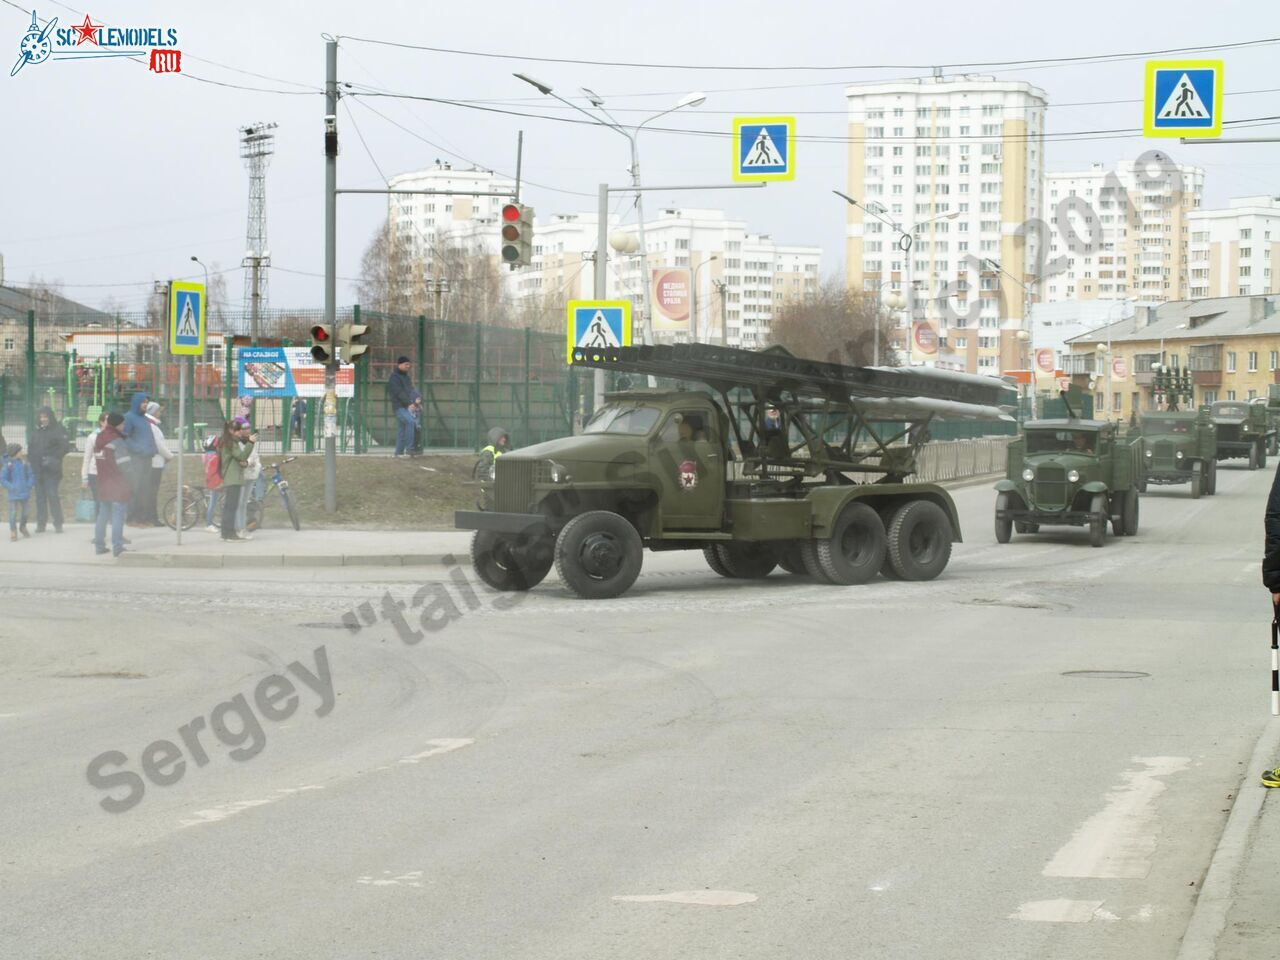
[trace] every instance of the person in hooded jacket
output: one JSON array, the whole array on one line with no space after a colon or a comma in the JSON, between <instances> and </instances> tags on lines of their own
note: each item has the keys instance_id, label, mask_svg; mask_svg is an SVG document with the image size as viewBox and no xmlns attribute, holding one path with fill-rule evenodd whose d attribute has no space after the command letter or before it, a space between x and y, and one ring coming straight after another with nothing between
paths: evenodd
<instances>
[{"instance_id":1,"label":"person in hooded jacket","mask_svg":"<svg viewBox=\"0 0 1280 960\"><path fill-rule=\"evenodd\" d=\"M146 501L150 486L151 463L157 452L150 421L146 418L145 411L148 395L140 390L134 394L129 412L125 414L121 433L130 452L128 477L133 494L129 502L127 521L131 526L141 527L151 525L145 519Z\"/></svg>"},{"instance_id":2,"label":"person in hooded jacket","mask_svg":"<svg viewBox=\"0 0 1280 960\"><path fill-rule=\"evenodd\" d=\"M0 467L0 485L7 493L9 523L11 534L10 541L17 541L20 531L23 538L31 536L27 530L28 514L28 501L35 484L35 477L27 458L23 456L20 445L15 443L6 448L2 467Z\"/></svg>"},{"instance_id":3,"label":"person in hooded jacket","mask_svg":"<svg viewBox=\"0 0 1280 960\"><path fill-rule=\"evenodd\" d=\"M99 433L94 443L99 507L95 527L95 548L98 555L107 553L105 542L106 526L110 521L112 534L112 553L117 557L125 550L123 531L127 508L133 494L128 477L133 473L131 452L121 430L125 420L121 414L113 412L108 415L107 424Z\"/></svg>"},{"instance_id":4,"label":"person in hooded jacket","mask_svg":"<svg viewBox=\"0 0 1280 960\"><path fill-rule=\"evenodd\" d=\"M47 520L52 519L56 533L63 533L63 513L59 495L64 459L70 448L66 433L49 406L42 406L37 413L37 425L28 447L29 458L35 478L36 510L36 533L45 533Z\"/></svg>"},{"instance_id":5,"label":"person in hooded jacket","mask_svg":"<svg viewBox=\"0 0 1280 960\"><path fill-rule=\"evenodd\" d=\"M499 456L511 450L511 446L508 432L505 428L495 427L488 431L488 444L482 448L480 458L473 468L473 478L481 480L491 480L495 478L496 461Z\"/></svg>"}]
</instances>

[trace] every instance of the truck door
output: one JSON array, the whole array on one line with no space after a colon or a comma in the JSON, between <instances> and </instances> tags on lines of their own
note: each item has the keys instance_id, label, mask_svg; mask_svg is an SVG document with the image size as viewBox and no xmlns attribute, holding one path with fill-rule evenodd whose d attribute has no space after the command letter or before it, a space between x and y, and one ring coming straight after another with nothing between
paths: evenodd
<instances>
[{"instance_id":1,"label":"truck door","mask_svg":"<svg viewBox=\"0 0 1280 960\"><path fill-rule=\"evenodd\" d=\"M711 407L690 406L673 408L650 443L650 470L659 479L661 524L663 531L721 529L725 492L725 466L723 442L717 417Z\"/></svg>"}]
</instances>

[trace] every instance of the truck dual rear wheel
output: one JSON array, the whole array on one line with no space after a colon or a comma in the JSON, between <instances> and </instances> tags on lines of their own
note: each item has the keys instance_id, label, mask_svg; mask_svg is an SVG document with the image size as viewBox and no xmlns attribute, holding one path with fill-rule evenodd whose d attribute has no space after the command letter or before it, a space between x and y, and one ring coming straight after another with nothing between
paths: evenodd
<instances>
[{"instance_id":1,"label":"truck dual rear wheel","mask_svg":"<svg viewBox=\"0 0 1280 960\"><path fill-rule=\"evenodd\" d=\"M733 575L729 570L725 564L717 543L711 543L703 545L702 550L705 559L711 569L720 576L732 579Z\"/></svg>"},{"instance_id":2,"label":"truck dual rear wheel","mask_svg":"<svg viewBox=\"0 0 1280 960\"><path fill-rule=\"evenodd\" d=\"M499 591L523 591L534 587L544 579L554 562L552 542L549 537L533 538L478 529L473 536L471 550L474 570L483 582Z\"/></svg>"},{"instance_id":3,"label":"truck dual rear wheel","mask_svg":"<svg viewBox=\"0 0 1280 960\"><path fill-rule=\"evenodd\" d=\"M1101 547L1105 544L1106 530L1109 517L1107 511L1107 499L1105 494L1095 494L1091 501L1090 512L1091 516L1089 527L1090 544L1094 547Z\"/></svg>"},{"instance_id":4,"label":"truck dual rear wheel","mask_svg":"<svg viewBox=\"0 0 1280 960\"><path fill-rule=\"evenodd\" d=\"M714 544L722 563L731 577L743 579L764 579L778 566L778 553L775 544L767 542L731 542Z\"/></svg>"},{"instance_id":5,"label":"truck dual rear wheel","mask_svg":"<svg viewBox=\"0 0 1280 960\"><path fill-rule=\"evenodd\" d=\"M609 511L591 511L572 518L560 532L555 544L555 566L560 579L572 592L585 599L605 599L619 596L632 586L639 574L642 562L643 543L638 532L624 517Z\"/></svg>"},{"instance_id":6,"label":"truck dual rear wheel","mask_svg":"<svg viewBox=\"0 0 1280 960\"><path fill-rule=\"evenodd\" d=\"M878 574L885 557L886 543L885 529L878 513L869 505L855 501L844 507L833 525L830 538L816 540L816 558L826 579L833 584L850 585L865 583Z\"/></svg>"},{"instance_id":7,"label":"truck dual rear wheel","mask_svg":"<svg viewBox=\"0 0 1280 960\"><path fill-rule=\"evenodd\" d=\"M806 576L808 572L804 564L802 552L802 546L800 541L785 541L781 548L778 559L778 563L785 571L794 575Z\"/></svg>"},{"instance_id":8,"label":"truck dual rear wheel","mask_svg":"<svg viewBox=\"0 0 1280 960\"><path fill-rule=\"evenodd\" d=\"M934 579L945 569L951 554L953 533L950 521L945 511L935 503L925 500L906 502L895 511L887 531L887 556L895 572L904 580L923 581Z\"/></svg>"}]
</instances>

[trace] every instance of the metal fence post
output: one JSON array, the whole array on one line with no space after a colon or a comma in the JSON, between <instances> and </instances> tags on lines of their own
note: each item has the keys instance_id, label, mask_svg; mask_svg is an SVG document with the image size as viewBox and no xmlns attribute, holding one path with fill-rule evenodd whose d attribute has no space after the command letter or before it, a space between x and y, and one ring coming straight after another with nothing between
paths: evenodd
<instances>
[{"instance_id":1,"label":"metal fence post","mask_svg":"<svg viewBox=\"0 0 1280 960\"><path fill-rule=\"evenodd\" d=\"M473 413L472 448L477 450L481 447L482 424L482 413L481 409L482 395L481 389L482 375L481 363L483 343L483 328L477 323L475 337L475 359L473 389L474 402Z\"/></svg>"},{"instance_id":2,"label":"metal fence post","mask_svg":"<svg viewBox=\"0 0 1280 960\"><path fill-rule=\"evenodd\" d=\"M523 425L524 441L525 445L534 442L531 431L532 418L531 413L531 388L530 384L531 372L531 360L532 330L526 326L524 342L524 369L523 373L524 385L524 421Z\"/></svg>"},{"instance_id":3,"label":"metal fence post","mask_svg":"<svg viewBox=\"0 0 1280 960\"><path fill-rule=\"evenodd\" d=\"M25 422L26 436L24 446L29 444L35 428L35 389L36 367L35 340L35 310L28 310L27 315L26 377L25 396L25 403L26 409Z\"/></svg>"},{"instance_id":4,"label":"metal fence post","mask_svg":"<svg viewBox=\"0 0 1280 960\"><path fill-rule=\"evenodd\" d=\"M232 407L234 337L224 340L225 349L224 394L224 419L230 420Z\"/></svg>"}]
</instances>

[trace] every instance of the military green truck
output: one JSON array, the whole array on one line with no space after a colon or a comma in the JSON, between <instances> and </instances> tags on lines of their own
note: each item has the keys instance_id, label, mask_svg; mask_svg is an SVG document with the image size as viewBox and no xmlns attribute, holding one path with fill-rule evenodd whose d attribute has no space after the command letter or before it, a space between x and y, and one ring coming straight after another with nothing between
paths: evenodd
<instances>
[{"instance_id":1,"label":"military green truck","mask_svg":"<svg viewBox=\"0 0 1280 960\"><path fill-rule=\"evenodd\" d=\"M1142 415L1140 425L1144 451L1144 480L1146 485L1172 485L1189 484L1192 499L1216 493L1217 428L1208 407L1202 407L1198 412L1189 410L1149 411Z\"/></svg>"},{"instance_id":2,"label":"military green truck","mask_svg":"<svg viewBox=\"0 0 1280 960\"><path fill-rule=\"evenodd\" d=\"M482 581L503 591L527 590L541 581L554 565L564 586L583 598L614 598L630 588L640 572L644 546L654 551L701 550L712 571L729 578L761 579L777 567L828 584L861 584L880 574L890 579L929 580L943 572L961 530L950 494L939 485L907 482L932 418L1008 420L1012 393L1000 380L925 369L863 368L799 359L778 348L758 352L693 343L574 351L572 363L708 386L708 391L641 389L610 394L579 434L504 454L496 463L492 510L458 512L455 526L474 530L472 561Z\"/></svg>"},{"instance_id":3,"label":"military green truck","mask_svg":"<svg viewBox=\"0 0 1280 960\"><path fill-rule=\"evenodd\" d=\"M1132 536L1139 531L1139 494L1142 480L1141 441L1121 433L1117 425L1106 421L1069 418L1025 422L1022 435L1008 446L1007 478L996 483L995 530L997 543L1009 543L1013 533L1037 533L1042 525L1087 526L1092 547L1103 547L1109 522L1116 536Z\"/></svg>"},{"instance_id":4,"label":"military green truck","mask_svg":"<svg viewBox=\"0 0 1280 960\"><path fill-rule=\"evenodd\" d=\"M1268 453L1276 439L1276 432L1268 412L1266 400L1260 399L1251 401L1218 401L1209 405L1213 422L1216 428L1216 460L1245 459L1250 470L1265 468Z\"/></svg>"},{"instance_id":5,"label":"military green truck","mask_svg":"<svg viewBox=\"0 0 1280 960\"><path fill-rule=\"evenodd\" d=\"M1274 456L1280 453L1280 384L1271 384L1268 388L1268 395L1265 402L1273 434L1267 454Z\"/></svg>"}]
</instances>

